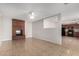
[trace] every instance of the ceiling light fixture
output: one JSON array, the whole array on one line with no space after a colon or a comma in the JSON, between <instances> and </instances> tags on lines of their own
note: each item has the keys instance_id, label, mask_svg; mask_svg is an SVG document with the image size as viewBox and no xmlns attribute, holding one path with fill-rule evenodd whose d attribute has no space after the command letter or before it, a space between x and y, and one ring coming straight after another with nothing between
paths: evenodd
<instances>
[{"instance_id":1,"label":"ceiling light fixture","mask_svg":"<svg viewBox=\"0 0 79 59\"><path fill-rule=\"evenodd\" d=\"M29 16L30 16L30 19L34 19L35 15L34 12L31 12Z\"/></svg>"},{"instance_id":2,"label":"ceiling light fixture","mask_svg":"<svg viewBox=\"0 0 79 59\"><path fill-rule=\"evenodd\" d=\"M34 19L34 16L32 15L31 14L30 19Z\"/></svg>"}]
</instances>

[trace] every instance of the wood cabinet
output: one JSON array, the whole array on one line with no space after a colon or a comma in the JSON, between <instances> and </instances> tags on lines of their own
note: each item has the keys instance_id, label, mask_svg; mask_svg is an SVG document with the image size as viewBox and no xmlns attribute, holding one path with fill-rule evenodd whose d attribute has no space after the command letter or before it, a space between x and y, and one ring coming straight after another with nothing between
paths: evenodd
<instances>
[{"instance_id":1,"label":"wood cabinet","mask_svg":"<svg viewBox=\"0 0 79 59\"><path fill-rule=\"evenodd\" d=\"M76 24L64 24L63 27L68 30L69 30L69 28L73 27L73 33L74 37L79 37L79 24L75 23ZM66 33L67 35L67 32Z\"/></svg>"}]
</instances>

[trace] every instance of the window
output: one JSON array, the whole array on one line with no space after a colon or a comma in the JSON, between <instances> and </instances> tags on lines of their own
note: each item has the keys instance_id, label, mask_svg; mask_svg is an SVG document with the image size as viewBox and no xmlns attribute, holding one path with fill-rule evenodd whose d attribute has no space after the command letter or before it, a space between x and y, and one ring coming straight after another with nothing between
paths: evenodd
<instances>
[{"instance_id":1,"label":"window","mask_svg":"<svg viewBox=\"0 0 79 59\"><path fill-rule=\"evenodd\" d=\"M43 20L43 26L45 29L48 28L56 28L57 26L58 19L56 15L55 17L51 17Z\"/></svg>"}]
</instances>

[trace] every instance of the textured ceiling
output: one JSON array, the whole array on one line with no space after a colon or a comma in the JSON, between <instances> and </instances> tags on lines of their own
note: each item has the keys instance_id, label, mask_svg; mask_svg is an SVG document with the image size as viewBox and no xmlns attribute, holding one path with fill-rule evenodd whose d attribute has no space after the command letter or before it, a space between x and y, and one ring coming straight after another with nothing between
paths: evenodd
<instances>
[{"instance_id":1,"label":"textured ceiling","mask_svg":"<svg viewBox=\"0 0 79 59\"><path fill-rule=\"evenodd\" d=\"M52 16L50 15L54 13L49 11L52 10L51 7L54 7L55 4L53 2L52 4L48 3L43 3L45 4L39 3L3 3L5 4L0 4L0 12L1 14L0 15L11 17L25 18L27 19L29 11L30 12L34 12L35 14L35 19L33 20L37 20L43 18L47 16Z\"/></svg>"},{"instance_id":2,"label":"textured ceiling","mask_svg":"<svg viewBox=\"0 0 79 59\"><path fill-rule=\"evenodd\" d=\"M34 12L35 14L35 19L33 19L33 21L42 19L42 18L54 15L58 13L61 13L61 16L62 20L71 19L73 19L79 17L78 14L79 16L79 4L69 4L65 5L64 3L5 3L1 4L0 2L0 15L14 18L28 19L30 18L28 18L29 12Z\"/></svg>"}]
</instances>

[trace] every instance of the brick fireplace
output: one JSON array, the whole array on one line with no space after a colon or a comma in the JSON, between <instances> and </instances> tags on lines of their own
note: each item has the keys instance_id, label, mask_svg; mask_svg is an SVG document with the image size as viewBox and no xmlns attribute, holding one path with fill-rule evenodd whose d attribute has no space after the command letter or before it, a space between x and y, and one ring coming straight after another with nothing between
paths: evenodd
<instances>
[{"instance_id":1,"label":"brick fireplace","mask_svg":"<svg viewBox=\"0 0 79 59\"><path fill-rule=\"evenodd\" d=\"M14 40L25 39L25 21L24 20L12 19L12 39Z\"/></svg>"}]
</instances>

